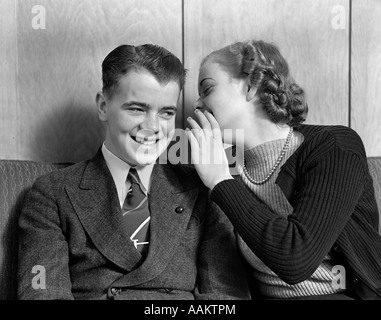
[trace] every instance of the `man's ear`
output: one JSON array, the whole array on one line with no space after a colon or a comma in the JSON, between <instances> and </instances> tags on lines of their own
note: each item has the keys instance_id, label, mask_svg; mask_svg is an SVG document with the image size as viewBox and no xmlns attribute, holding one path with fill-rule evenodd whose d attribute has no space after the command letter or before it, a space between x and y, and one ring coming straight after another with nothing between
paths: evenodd
<instances>
[{"instance_id":1,"label":"man's ear","mask_svg":"<svg viewBox=\"0 0 381 320\"><path fill-rule=\"evenodd\" d=\"M247 87L246 98L248 102L254 99L257 91L257 88L249 83L249 80L247 83Z\"/></svg>"},{"instance_id":2,"label":"man's ear","mask_svg":"<svg viewBox=\"0 0 381 320\"><path fill-rule=\"evenodd\" d=\"M98 114L99 119L104 122L108 121L107 120L107 102L103 92L102 93L101 91L97 93L96 98L96 102Z\"/></svg>"}]
</instances>

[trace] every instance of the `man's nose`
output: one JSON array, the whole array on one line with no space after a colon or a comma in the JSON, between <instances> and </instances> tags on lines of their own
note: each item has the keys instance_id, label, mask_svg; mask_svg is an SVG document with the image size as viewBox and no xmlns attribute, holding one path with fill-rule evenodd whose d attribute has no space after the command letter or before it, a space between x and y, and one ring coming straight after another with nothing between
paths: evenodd
<instances>
[{"instance_id":1,"label":"man's nose","mask_svg":"<svg viewBox=\"0 0 381 320\"><path fill-rule=\"evenodd\" d=\"M142 129L147 129L153 131L154 133L158 133L159 131L159 119L157 114L148 114L143 124L142 125Z\"/></svg>"}]
</instances>

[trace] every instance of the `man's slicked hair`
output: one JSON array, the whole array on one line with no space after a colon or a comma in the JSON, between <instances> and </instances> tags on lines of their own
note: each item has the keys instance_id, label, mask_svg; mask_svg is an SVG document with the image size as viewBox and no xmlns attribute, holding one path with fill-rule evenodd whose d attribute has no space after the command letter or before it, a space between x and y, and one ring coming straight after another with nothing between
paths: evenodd
<instances>
[{"instance_id":1,"label":"man's slicked hair","mask_svg":"<svg viewBox=\"0 0 381 320\"><path fill-rule=\"evenodd\" d=\"M103 93L111 97L115 91L119 83L119 80L132 70L135 71L147 71L153 75L159 83L166 84L172 81L177 82L179 85L181 91L185 85L186 71L182 63L175 55L163 47L151 44L145 44L140 46L122 45L116 48L107 55L102 64Z\"/></svg>"}]
</instances>

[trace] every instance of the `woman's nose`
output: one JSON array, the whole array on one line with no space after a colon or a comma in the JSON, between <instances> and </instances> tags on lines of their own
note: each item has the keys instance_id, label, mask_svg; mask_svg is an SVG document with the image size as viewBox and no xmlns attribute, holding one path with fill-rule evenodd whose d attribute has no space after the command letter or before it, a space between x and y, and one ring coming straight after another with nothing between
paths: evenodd
<instances>
[{"instance_id":1,"label":"woman's nose","mask_svg":"<svg viewBox=\"0 0 381 320\"><path fill-rule=\"evenodd\" d=\"M197 100L194 104L194 110L199 109L203 109L204 107L204 105L202 101L201 97L197 99Z\"/></svg>"}]
</instances>

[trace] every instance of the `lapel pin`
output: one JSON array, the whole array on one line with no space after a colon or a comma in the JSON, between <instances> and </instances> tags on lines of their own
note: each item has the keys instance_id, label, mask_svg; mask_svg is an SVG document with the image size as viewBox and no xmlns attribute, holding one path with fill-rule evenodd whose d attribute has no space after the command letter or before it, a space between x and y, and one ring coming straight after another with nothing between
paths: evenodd
<instances>
[{"instance_id":1,"label":"lapel pin","mask_svg":"<svg viewBox=\"0 0 381 320\"><path fill-rule=\"evenodd\" d=\"M176 208L175 211L177 213L182 213L184 210L185 209L181 206L180 206Z\"/></svg>"}]
</instances>

